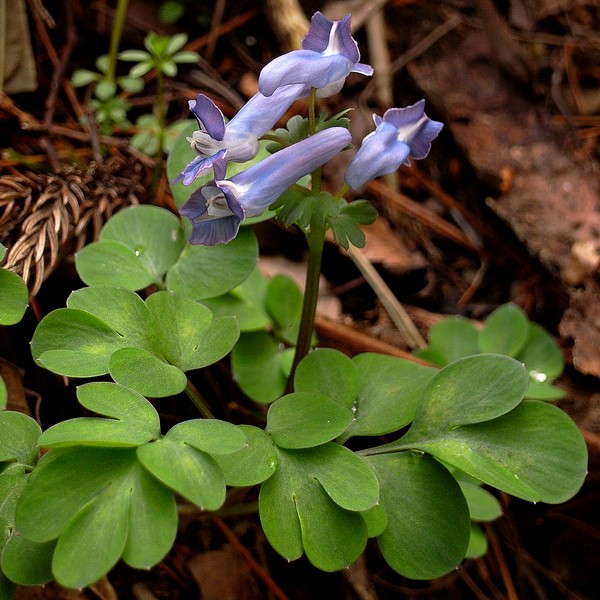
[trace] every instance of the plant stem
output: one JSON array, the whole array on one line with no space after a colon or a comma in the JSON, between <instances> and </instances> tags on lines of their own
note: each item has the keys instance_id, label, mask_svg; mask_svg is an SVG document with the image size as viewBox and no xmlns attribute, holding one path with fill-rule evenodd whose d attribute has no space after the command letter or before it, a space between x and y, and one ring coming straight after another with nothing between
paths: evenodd
<instances>
[{"instance_id":1,"label":"plant stem","mask_svg":"<svg viewBox=\"0 0 600 600\"><path fill-rule=\"evenodd\" d=\"M321 266L325 237L325 228L321 226L311 226L306 235L309 253L301 319L298 340L295 352L294 359L289 379L287 392L289 393L292 388L295 371L300 361L307 355L310 350L314 326L318 294L319 281L321 270Z\"/></svg>"},{"instance_id":2,"label":"plant stem","mask_svg":"<svg viewBox=\"0 0 600 600\"><path fill-rule=\"evenodd\" d=\"M118 0L113 29L111 34L109 54L109 63L106 75L108 80L114 83L116 78L116 68L118 49L120 42L125 21L129 0Z\"/></svg>"},{"instance_id":3,"label":"plant stem","mask_svg":"<svg viewBox=\"0 0 600 600\"><path fill-rule=\"evenodd\" d=\"M157 120L159 127L159 142L158 157L162 156L165 135L166 121L165 99L164 94L164 75L160 69L159 69L157 73L156 87L157 91L157 104L156 108L157 114Z\"/></svg>"},{"instance_id":4,"label":"plant stem","mask_svg":"<svg viewBox=\"0 0 600 600\"><path fill-rule=\"evenodd\" d=\"M190 399L202 415L206 418L214 419L215 418L208 406L195 387L188 379L185 390L184 390L186 394Z\"/></svg>"}]
</instances>

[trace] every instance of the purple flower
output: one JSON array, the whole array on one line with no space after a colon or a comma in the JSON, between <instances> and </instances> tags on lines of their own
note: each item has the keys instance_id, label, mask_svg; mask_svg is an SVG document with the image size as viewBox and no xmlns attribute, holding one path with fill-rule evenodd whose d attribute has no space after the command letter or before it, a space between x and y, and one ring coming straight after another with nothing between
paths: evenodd
<instances>
[{"instance_id":1,"label":"purple flower","mask_svg":"<svg viewBox=\"0 0 600 600\"><path fill-rule=\"evenodd\" d=\"M189 185L200 175L210 169L216 160L223 158L228 162L244 162L253 158L259 151L259 139L275 125L295 100L308 95L310 89L304 85L294 85L279 89L272 95L267 97L257 92L227 124L220 109L205 94L199 94L196 100L189 100L189 106L199 124L199 130L194 132L192 137L187 139L198 156L185 167L173 182L182 181L184 185Z\"/></svg>"},{"instance_id":2,"label":"purple flower","mask_svg":"<svg viewBox=\"0 0 600 600\"><path fill-rule=\"evenodd\" d=\"M211 245L228 242L236 236L241 222L246 218L260 215L285 191L302 177L315 170L340 152L351 140L351 135L345 128L333 127L319 132L308 138L281 150L242 172L235 175L229 180L225 180L226 163L222 156L214 161L214 169L215 179L192 193L189 200L180 208L180 214L189 218L193 224L189 243Z\"/></svg>"},{"instance_id":3,"label":"purple flower","mask_svg":"<svg viewBox=\"0 0 600 600\"><path fill-rule=\"evenodd\" d=\"M345 181L352 189L357 190L374 178L395 172L404 163L409 164L409 158L422 159L427 156L431 148L431 141L436 138L443 127L442 123L429 119L424 112L425 101L421 100L415 104L404 108L396 108L388 109L384 114L383 118L377 115L372 115L377 129L365 137L360 148L345 172Z\"/></svg>"},{"instance_id":4,"label":"purple flower","mask_svg":"<svg viewBox=\"0 0 600 600\"><path fill-rule=\"evenodd\" d=\"M302 49L290 52L273 60L262 69L259 79L259 89L262 94L269 96L282 86L302 83L318 89L317 96L325 97L338 93L350 72L355 72L370 76L373 72L372 67L358 62L361 56L356 42L352 37L350 26L350 13L340 21L330 21L321 12L316 12L311 19L311 24L308 32L302 41Z\"/></svg>"}]
</instances>

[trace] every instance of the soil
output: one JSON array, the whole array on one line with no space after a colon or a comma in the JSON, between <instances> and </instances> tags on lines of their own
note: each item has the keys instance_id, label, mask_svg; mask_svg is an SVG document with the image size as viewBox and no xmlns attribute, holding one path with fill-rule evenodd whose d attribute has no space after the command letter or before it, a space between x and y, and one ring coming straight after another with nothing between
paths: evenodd
<instances>
[{"instance_id":1,"label":"soil","mask_svg":"<svg viewBox=\"0 0 600 600\"><path fill-rule=\"evenodd\" d=\"M101 583L80 592L55 586L18 590L18 599L157 599L250 600L262 598L370 600L400 598L447 599L591 599L599 597L600 583L600 310L600 8L595 0L519 0L470 2L466 0L391 0L387 2L300 2L303 15L294 13L293 1L180 1L185 15L168 26L159 19L160 1L130 0L121 48L141 48L146 32L185 33L204 59L197 65L187 65L168 83L169 121L188 117L187 101L202 91L212 96L229 117L256 91L259 68L295 43L306 19L317 9L336 19L351 11L363 60L384 75L367 83L359 75L350 77L341 95L326 100L321 107L334 113L351 105L354 139L370 131L371 112L381 114L390 104L403 107L425 97L428 115L446 124L428 158L368 187L366 194L382 215L376 225L366 227L366 253L425 338L431 325L450 313L481 320L500 304L513 301L556 336L568 366L557 384L567 393L559 405L575 419L589 445L589 475L579 495L561 506L534 505L500 494L504 515L486 527L490 552L436 581L416 582L402 578L383 563L375 544L370 544L361 560L343 573L321 573L303 559L289 564L270 549L255 514L219 517L194 512L182 517L178 541L163 562L149 571L134 571L119 564ZM25 2L30 32L19 55L21 78L13 75L0 101L0 243L24 248L10 267L24 276L32 293L30 307L21 325L0 329L0 372L9 390L10 408L32 414L44 427L79 414L73 383L39 369L30 358L28 342L40 317L63 305L70 292L81 286L74 269L74 251L93 240L112 213L131 203L150 203L174 209L165 175L156 162L130 147L131 127L104 133L79 125L87 115L85 89L72 90L67 79L76 68L94 69L95 57L107 51L115 13L114 1L49 3ZM317 327L321 343L353 354L374 349L398 354L411 350L347 255L328 242L323 267L326 303L321 304ZM302 237L269 223L257 227L265 272L285 272L302 280L304 249ZM232 382L226 360L200 374L195 385L229 399L220 411L232 421L244 420L255 409ZM156 103L150 75L144 93L130 97L133 121ZM187 417L181 403L161 399L156 406L166 422ZM56 215L51 201L67 194L79 210ZM335 163L324 172L325 185L337 190L343 165ZM256 502L256 489L238 490L225 506Z\"/></svg>"}]
</instances>

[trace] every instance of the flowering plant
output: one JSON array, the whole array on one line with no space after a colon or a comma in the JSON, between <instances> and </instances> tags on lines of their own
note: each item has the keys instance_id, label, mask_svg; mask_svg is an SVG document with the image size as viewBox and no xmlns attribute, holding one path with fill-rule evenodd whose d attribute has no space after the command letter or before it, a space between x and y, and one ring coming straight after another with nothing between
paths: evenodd
<instances>
[{"instance_id":1,"label":"flowering plant","mask_svg":"<svg viewBox=\"0 0 600 600\"><path fill-rule=\"evenodd\" d=\"M133 206L112 216L96 241L77 253L76 268L85 286L70 294L66 307L47 314L38 324L30 346L36 364L62 376L89 379L77 389L77 400L89 413L42 430L32 418L16 412L0 410L0 596L10 597L16 584L41 585L53 579L66 587L83 588L107 574L120 559L133 568L149 568L162 560L175 542L180 504L190 511L218 511L232 487L258 487L258 509L262 527L274 550L290 561L303 555L324 572L342 569L355 561L374 537L386 562L401 575L418 579L435 578L457 567L464 558L485 552L485 538L475 522L499 516L499 504L481 483L529 501L562 502L576 494L586 474L586 446L578 429L566 414L543 399L555 399L554 390L538 386L528 393L530 381L552 380L562 370L555 352L548 361L539 360L540 349L553 345L548 335L511 307L492 317L480 336L472 326L459 328L469 339L460 347L432 338L427 364L369 352L351 358L332 349L312 350L317 290L326 231L344 248L365 244L360 225L374 221L376 213L365 200L345 201L346 192L362 188L371 178L392 172L409 158L424 159L443 125L424 115L424 101L374 117L376 129L363 140L345 173L346 184L334 195L321 188L321 167L351 145L346 116L316 116L315 97L337 93L350 73L371 74L350 33L350 15L337 22L315 13L301 49L273 60L261 73L258 92L228 124L213 101L201 94L189 104L200 128L177 141L167 167L185 224L167 210L153 206ZM284 226L297 226L306 237L309 254L304 296L286 277L265 278L257 268L258 242L245 222L269 210ZM229 355L235 381L254 403L251 422L236 425L226 420L226 405L218 395L203 397L194 384L195 373ZM200 416L165 428L151 399L183 395L190 399ZM8 285L0 288L0 322L13 323L23 313L23 287L0 271ZM259 142L296 99L308 97L310 114L269 135L274 153L261 156ZM254 160L228 176L234 162ZM0 408L7 393L0 387ZM212 168L212 180L201 179Z\"/></svg>"}]
</instances>

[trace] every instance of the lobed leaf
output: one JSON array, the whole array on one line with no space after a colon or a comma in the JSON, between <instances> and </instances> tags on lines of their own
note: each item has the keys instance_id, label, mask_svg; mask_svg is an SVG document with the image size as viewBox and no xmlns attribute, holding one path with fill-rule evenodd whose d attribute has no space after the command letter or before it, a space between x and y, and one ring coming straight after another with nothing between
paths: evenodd
<instances>
[{"instance_id":1,"label":"lobed leaf","mask_svg":"<svg viewBox=\"0 0 600 600\"><path fill-rule=\"evenodd\" d=\"M336 401L340 404L349 408L354 406L358 394L359 384L359 378L356 367L352 360L342 353L333 349L319 348L308 354L299 364L294 375L294 391L299 392L308 392L318 394L323 394Z\"/></svg>"},{"instance_id":2,"label":"lobed leaf","mask_svg":"<svg viewBox=\"0 0 600 600\"><path fill-rule=\"evenodd\" d=\"M374 507L378 497L378 486L376 478L365 462L352 452L336 444L329 443L317 448L301 450L286 450L278 448L278 465L276 473L262 484L259 499L260 516L263 529L272 546L283 556L289 560L298 559L304 552L312 564L325 571L338 570L354 562L363 551L367 541L367 526L360 512Z\"/></svg>"},{"instance_id":3,"label":"lobed leaf","mask_svg":"<svg viewBox=\"0 0 600 600\"><path fill-rule=\"evenodd\" d=\"M352 421L353 413L351 409L322 394L307 392L295 392L282 397L277 400L270 406L267 416L267 423L266 430L271 436L275 444L279 447L293 449L314 447L334 439L344 431Z\"/></svg>"},{"instance_id":4,"label":"lobed leaf","mask_svg":"<svg viewBox=\"0 0 600 600\"><path fill-rule=\"evenodd\" d=\"M522 349L526 342L528 333L528 320L525 312L514 304L506 304L493 311L487 318L482 329L479 334L479 346L481 351L503 354L513 357Z\"/></svg>"},{"instance_id":5,"label":"lobed leaf","mask_svg":"<svg viewBox=\"0 0 600 600\"><path fill-rule=\"evenodd\" d=\"M42 434L38 442L40 446L50 448L77 445L112 446L138 446L160 436L160 419L154 407L141 395L131 389L110 382L94 382L78 387L77 394L80 404L91 411L111 418L83 417L66 420L51 427Z\"/></svg>"},{"instance_id":6,"label":"lobed leaf","mask_svg":"<svg viewBox=\"0 0 600 600\"><path fill-rule=\"evenodd\" d=\"M230 243L213 246L189 245L185 247L176 263L169 269L166 279L167 289L181 294L195 300L201 300L222 295L239 285L247 278L255 267L258 253L258 244L255 236L249 229L242 229ZM227 264L227 268L222 267Z\"/></svg>"},{"instance_id":7,"label":"lobed leaf","mask_svg":"<svg viewBox=\"0 0 600 600\"><path fill-rule=\"evenodd\" d=\"M395 431L409 424L413 419L427 385L438 371L432 368L394 357L373 353L365 353L352 358L356 370L358 385L354 419L347 431L347 436L376 436Z\"/></svg>"},{"instance_id":8,"label":"lobed leaf","mask_svg":"<svg viewBox=\"0 0 600 600\"><path fill-rule=\"evenodd\" d=\"M456 481L448 471L428 455L403 452L399 453L367 457L367 461L376 473L381 489L381 503L387 515L387 527L377 538L383 556L388 564L401 575L414 579L432 579L445 574L455 568L465 556L469 539L469 514L467 504Z\"/></svg>"},{"instance_id":9,"label":"lobed leaf","mask_svg":"<svg viewBox=\"0 0 600 600\"><path fill-rule=\"evenodd\" d=\"M213 458L223 472L227 485L242 487L255 485L266 480L275 472L277 465L277 454L270 437L261 429L248 425L241 425L237 427L246 435L246 446L234 452L226 454L213 455Z\"/></svg>"},{"instance_id":10,"label":"lobed leaf","mask_svg":"<svg viewBox=\"0 0 600 600\"><path fill-rule=\"evenodd\" d=\"M15 273L4 268L0 268L0 325L12 325L18 323L22 318L28 306L28 298L29 294L27 286L21 277Z\"/></svg>"},{"instance_id":11,"label":"lobed leaf","mask_svg":"<svg viewBox=\"0 0 600 600\"><path fill-rule=\"evenodd\" d=\"M43 543L58 539L53 558L53 575L60 584L68 587L83 588L103 576L121 557L129 564L137 568L148 568L162 559L174 541L177 527L177 513L173 494L146 471L138 461L134 449L106 448L76 446L68 448L53 449L44 456L30 476L17 505L16 522L19 532L30 541Z\"/></svg>"},{"instance_id":12,"label":"lobed leaf","mask_svg":"<svg viewBox=\"0 0 600 600\"><path fill-rule=\"evenodd\" d=\"M232 369L235 380L245 394L254 401L265 403L273 402L285 392L287 382L286 355L290 352L283 349L277 341L265 331L242 333L231 354Z\"/></svg>"}]
</instances>

